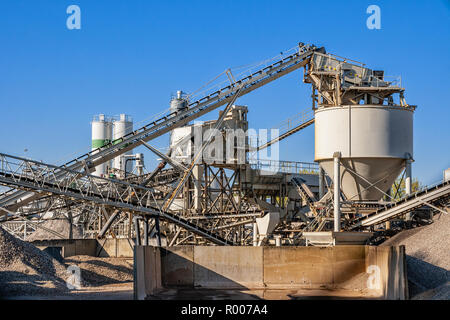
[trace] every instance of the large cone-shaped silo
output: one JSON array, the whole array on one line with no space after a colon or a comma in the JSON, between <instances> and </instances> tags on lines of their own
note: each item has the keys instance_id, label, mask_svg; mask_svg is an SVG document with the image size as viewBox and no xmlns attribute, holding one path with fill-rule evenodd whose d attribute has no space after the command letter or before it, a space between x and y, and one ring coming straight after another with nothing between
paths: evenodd
<instances>
[{"instance_id":1,"label":"large cone-shaped silo","mask_svg":"<svg viewBox=\"0 0 450 320\"><path fill-rule=\"evenodd\" d=\"M401 172L405 165L405 160L413 156L413 114L414 108L408 107L373 105L351 105L353 106L324 107L317 109L315 113L315 159L323 168L330 177L334 178L333 155L336 151L341 153L340 173L341 177L341 189L347 199L355 201L380 200L385 192L390 188L395 180Z\"/></svg>"}]
</instances>

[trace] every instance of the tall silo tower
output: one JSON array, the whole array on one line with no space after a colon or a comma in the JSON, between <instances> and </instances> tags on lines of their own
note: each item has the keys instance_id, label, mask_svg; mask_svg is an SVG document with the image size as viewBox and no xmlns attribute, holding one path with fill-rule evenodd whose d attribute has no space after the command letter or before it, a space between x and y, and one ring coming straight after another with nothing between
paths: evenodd
<instances>
[{"instance_id":1,"label":"tall silo tower","mask_svg":"<svg viewBox=\"0 0 450 320\"><path fill-rule=\"evenodd\" d=\"M413 108L407 108L399 106L385 106L369 104L363 105L344 105L336 107L319 108L315 113L315 132L316 138L315 159L324 169L330 177L334 177L334 152L340 152L340 165L341 189L348 200L355 201L379 201L391 186L413 156Z\"/></svg>"},{"instance_id":2,"label":"tall silo tower","mask_svg":"<svg viewBox=\"0 0 450 320\"><path fill-rule=\"evenodd\" d=\"M178 92L177 90L176 96L171 99L170 104L170 113L172 113L180 111L184 109L188 106L187 100L183 97L183 91L179 90ZM175 143L179 141L174 141L175 137L174 134L174 130L173 129L170 133L170 140L169 142L171 147L177 144Z\"/></svg>"},{"instance_id":3,"label":"tall silo tower","mask_svg":"<svg viewBox=\"0 0 450 320\"><path fill-rule=\"evenodd\" d=\"M119 119L113 121L113 142L132 132L133 130L133 125L132 118L129 116L124 114L120 114ZM131 161L126 161L127 156L133 155L133 150L129 150L123 154L113 159L113 167L119 170L123 170L127 172L132 172L132 165Z\"/></svg>"},{"instance_id":4,"label":"tall silo tower","mask_svg":"<svg viewBox=\"0 0 450 320\"><path fill-rule=\"evenodd\" d=\"M112 136L112 125L111 120L107 118L104 114L97 115L99 116L94 116L93 120L91 124L92 128L92 150L95 150L111 142ZM111 166L111 161L109 161L104 163L97 166L92 174L98 176L102 176L106 175L108 170Z\"/></svg>"},{"instance_id":5,"label":"tall silo tower","mask_svg":"<svg viewBox=\"0 0 450 320\"><path fill-rule=\"evenodd\" d=\"M309 81L313 84L314 94L318 105L315 109L315 160L333 180L334 190L334 231L340 231L340 203L342 195L347 204L352 203L356 206L371 206L381 201L383 197L390 197L387 193L400 173L405 169L406 193L411 193L411 163L413 159L413 116L416 106L407 104L404 97L404 91L399 80L394 79L388 80L384 78L384 71L369 69L358 63L350 63L335 56L315 52L311 62L312 68L308 71ZM314 90L318 90L317 97Z\"/></svg>"},{"instance_id":6,"label":"tall silo tower","mask_svg":"<svg viewBox=\"0 0 450 320\"><path fill-rule=\"evenodd\" d=\"M341 190L349 201L379 201L390 187L403 169L409 165L413 155L413 114L416 107L406 104L404 97L404 90L397 81L388 81L384 79L384 72L371 70L362 65L350 63L345 60L340 60L336 57L320 53L316 53L312 59L312 65L311 78L317 80L315 84L317 88L321 88L319 96L323 98L315 112L315 159L327 173L330 177L334 177L335 157L339 157L340 169ZM394 103L394 94L399 96L399 104ZM315 76L320 74L321 78Z\"/></svg>"}]
</instances>

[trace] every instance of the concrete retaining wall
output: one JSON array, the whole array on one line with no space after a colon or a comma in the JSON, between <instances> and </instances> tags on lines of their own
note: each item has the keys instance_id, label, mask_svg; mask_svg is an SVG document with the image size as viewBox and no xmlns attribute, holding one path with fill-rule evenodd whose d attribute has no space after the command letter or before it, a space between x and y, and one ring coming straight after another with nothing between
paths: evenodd
<instances>
[{"instance_id":1,"label":"concrete retaining wall","mask_svg":"<svg viewBox=\"0 0 450 320\"><path fill-rule=\"evenodd\" d=\"M295 287L305 288L334 287L350 279L356 275L365 272L365 250L364 246L337 246L328 248L312 247L281 247L270 247L264 248L264 282L267 287L278 288Z\"/></svg>"},{"instance_id":2,"label":"concrete retaining wall","mask_svg":"<svg viewBox=\"0 0 450 320\"><path fill-rule=\"evenodd\" d=\"M83 255L105 257L124 257L129 258L133 257L133 248L134 244L132 240L126 239L104 239L100 240L94 239L57 239L53 240L38 240L31 242L34 245L41 249L44 249L50 247L61 247L61 254L64 258L77 255Z\"/></svg>"},{"instance_id":3,"label":"concrete retaining wall","mask_svg":"<svg viewBox=\"0 0 450 320\"><path fill-rule=\"evenodd\" d=\"M264 287L263 272L263 247L238 247L226 246L222 247L216 246L194 246L194 286L208 288L227 288L231 289L238 288L257 288Z\"/></svg>"},{"instance_id":4,"label":"concrete retaining wall","mask_svg":"<svg viewBox=\"0 0 450 320\"><path fill-rule=\"evenodd\" d=\"M124 239L101 239L97 241L97 250L96 255L100 257L133 257L133 251L134 243L132 239Z\"/></svg>"},{"instance_id":5,"label":"concrete retaining wall","mask_svg":"<svg viewBox=\"0 0 450 320\"><path fill-rule=\"evenodd\" d=\"M377 266L379 270L372 268L371 273L374 277L378 271L382 280L374 285L378 284L377 289L376 289L383 298L393 300L403 300L408 299L408 286L406 264L405 246L393 247L388 246L384 247L376 247L368 246L366 249L366 267L368 271L371 266Z\"/></svg>"},{"instance_id":6,"label":"concrete retaining wall","mask_svg":"<svg viewBox=\"0 0 450 320\"><path fill-rule=\"evenodd\" d=\"M161 278L162 280L161 267L161 252L159 248L147 246L147 247L140 246L135 248L134 257L134 298L138 300L143 300L148 296L156 293L158 289L162 287Z\"/></svg>"},{"instance_id":7,"label":"concrete retaining wall","mask_svg":"<svg viewBox=\"0 0 450 320\"><path fill-rule=\"evenodd\" d=\"M179 247L162 248L161 256L162 262L162 282L165 287L194 287L194 246L177 246Z\"/></svg>"},{"instance_id":8,"label":"concrete retaining wall","mask_svg":"<svg viewBox=\"0 0 450 320\"><path fill-rule=\"evenodd\" d=\"M54 240L40 240L32 241L31 243L40 249L44 249L50 247L57 247L61 248L61 254L64 258L76 255L82 255L95 256L97 247L97 239L56 239Z\"/></svg>"},{"instance_id":9,"label":"concrete retaining wall","mask_svg":"<svg viewBox=\"0 0 450 320\"><path fill-rule=\"evenodd\" d=\"M157 248L150 246L138 246L135 252L135 295L138 299L156 294L159 288L194 287L213 289L255 289L262 288L271 289L304 288L320 289L327 288L345 288L348 282L352 282L353 289L368 290L385 299L407 299L407 285L404 247L337 246L325 248L313 247L239 247L205 246L185 246L165 248Z\"/></svg>"}]
</instances>

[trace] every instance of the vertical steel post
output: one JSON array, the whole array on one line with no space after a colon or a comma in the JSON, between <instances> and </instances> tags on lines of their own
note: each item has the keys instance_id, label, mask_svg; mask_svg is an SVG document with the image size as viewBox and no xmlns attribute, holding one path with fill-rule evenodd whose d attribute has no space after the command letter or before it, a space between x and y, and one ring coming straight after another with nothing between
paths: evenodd
<instances>
[{"instance_id":1,"label":"vertical steel post","mask_svg":"<svg viewBox=\"0 0 450 320\"><path fill-rule=\"evenodd\" d=\"M144 232L143 237L144 237L143 240L143 244L144 246L148 246L149 245L148 238L149 240L148 233L148 219L146 218L144 218L144 227L143 234Z\"/></svg>"},{"instance_id":2,"label":"vertical steel post","mask_svg":"<svg viewBox=\"0 0 450 320\"><path fill-rule=\"evenodd\" d=\"M325 192L325 183L324 179L325 177L323 168L319 165L319 201L324 196Z\"/></svg>"},{"instance_id":3,"label":"vertical steel post","mask_svg":"<svg viewBox=\"0 0 450 320\"><path fill-rule=\"evenodd\" d=\"M278 247L282 246L281 245L281 237L280 235L276 235L275 238L275 245Z\"/></svg>"},{"instance_id":4,"label":"vertical steel post","mask_svg":"<svg viewBox=\"0 0 450 320\"><path fill-rule=\"evenodd\" d=\"M387 230L391 229L391 221L386 221L385 224L385 230ZM392 195L392 190L390 187L387 192L388 195L391 196L392 196L391 193ZM392 198L391 198L387 196L385 196L386 201L392 201Z\"/></svg>"},{"instance_id":5,"label":"vertical steel post","mask_svg":"<svg viewBox=\"0 0 450 320\"><path fill-rule=\"evenodd\" d=\"M334 231L339 233L340 229L340 219L341 215L340 208L340 161L341 153L339 152L335 152L333 156L334 158Z\"/></svg>"},{"instance_id":6,"label":"vertical steel post","mask_svg":"<svg viewBox=\"0 0 450 320\"><path fill-rule=\"evenodd\" d=\"M406 195L410 195L412 192L412 171L411 164L412 162L410 156L407 160L406 158L405 177L405 191ZM406 221L410 221L411 219L411 212L408 212L406 215Z\"/></svg>"},{"instance_id":7,"label":"vertical steel post","mask_svg":"<svg viewBox=\"0 0 450 320\"><path fill-rule=\"evenodd\" d=\"M192 173L194 180L194 208L196 213L201 213L201 208L202 190L202 186L201 181L203 173L202 171L203 167L199 164L195 165L192 171Z\"/></svg>"},{"instance_id":8,"label":"vertical steel post","mask_svg":"<svg viewBox=\"0 0 450 320\"><path fill-rule=\"evenodd\" d=\"M257 246L258 244L258 229L256 221L254 224L253 222L253 246Z\"/></svg>"},{"instance_id":9,"label":"vertical steel post","mask_svg":"<svg viewBox=\"0 0 450 320\"><path fill-rule=\"evenodd\" d=\"M157 246L160 247L161 247L161 241L160 230L159 217L156 217L155 220L156 235L157 239Z\"/></svg>"},{"instance_id":10,"label":"vertical steel post","mask_svg":"<svg viewBox=\"0 0 450 320\"><path fill-rule=\"evenodd\" d=\"M387 230L391 229L391 221L386 221L385 225L385 229Z\"/></svg>"},{"instance_id":11,"label":"vertical steel post","mask_svg":"<svg viewBox=\"0 0 450 320\"><path fill-rule=\"evenodd\" d=\"M405 179L405 191L407 195L410 195L412 192L412 175L411 160L409 159L406 160Z\"/></svg>"},{"instance_id":12,"label":"vertical steel post","mask_svg":"<svg viewBox=\"0 0 450 320\"><path fill-rule=\"evenodd\" d=\"M139 222L139 217L135 217L134 219L135 225L135 238L136 236L135 244L136 246L140 246L141 244Z\"/></svg>"}]
</instances>

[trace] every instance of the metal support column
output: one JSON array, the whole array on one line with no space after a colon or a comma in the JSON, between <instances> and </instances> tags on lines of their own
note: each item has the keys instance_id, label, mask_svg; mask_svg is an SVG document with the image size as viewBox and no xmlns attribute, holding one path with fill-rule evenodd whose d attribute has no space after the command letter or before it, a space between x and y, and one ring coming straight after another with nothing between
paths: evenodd
<instances>
[{"instance_id":1,"label":"metal support column","mask_svg":"<svg viewBox=\"0 0 450 320\"><path fill-rule=\"evenodd\" d=\"M385 230L387 230L391 229L391 221L386 221L385 224ZM387 192L387 195L391 196L392 192L392 190L390 187ZM385 196L385 200L387 201L391 201L391 198L387 196Z\"/></svg>"},{"instance_id":2,"label":"metal support column","mask_svg":"<svg viewBox=\"0 0 450 320\"><path fill-rule=\"evenodd\" d=\"M194 205L195 213L200 214L202 209L201 204L202 191L201 189L202 185L201 182L203 174L203 168L201 164L196 164L198 165L195 165L192 171L192 175L194 179Z\"/></svg>"},{"instance_id":3,"label":"metal support column","mask_svg":"<svg viewBox=\"0 0 450 320\"><path fill-rule=\"evenodd\" d=\"M339 233L340 229L340 219L341 215L340 206L340 161L341 153L339 152L335 152L333 156L334 158L334 231Z\"/></svg>"},{"instance_id":4,"label":"metal support column","mask_svg":"<svg viewBox=\"0 0 450 320\"><path fill-rule=\"evenodd\" d=\"M253 246L258 246L258 227L256 222L254 223L253 224Z\"/></svg>"},{"instance_id":5,"label":"metal support column","mask_svg":"<svg viewBox=\"0 0 450 320\"><path fill-rule=\"evenodd\" d=\"M386 221L385 224L385 229L387 230L391 229L391 221Z\"/></svg>"},{"instance_id":6,"label":"metal support column","mask_svg":"<svg viewBox=\"0 0 450 320\"><path fill-rule=\"evenodd\" d=\"M410 156L409 158L405 160L406 164L405 169L405 193L406 195L410 195L412 192L412 170L411 165L412 161ZM411 221L411 212L408 212L406 215L406 222Z\"/></svg>"},{"instance_id":7,"label":"metal support column","mask_svg":"<svg viewBox=\"0 0 450 320\"><path fill-rule=\"evenodd\" d=\"M140 218L139 217L135 217L134 219L135 229L135 238L136 236L135 244L136 246L140 246L141 244L140 231L139 222Z\"/></svg>"},{"instance_id":8,"label":"metal support column","mask_svg":"<svg viewBox=\"0 0 450 320\"><path fill-rule=\"evenodd\" d=\"M278 247L282 246L281 245L281 237L280 235L276 235L275 237L274 235L275 241L275 245Z\"/></svg>"},{"instance_id":9,"label":"metal support column","mask_svg":"<svg viewBox=\"0 0 450 320\"><path fill-rule=\"evenodd\" d=\"M148 232L149 234L148 225L148 219L146 218L144 218L144 222L143 239L143 244L144 246L148 246L149 244L149 240L148 242L149 237Z\"/></svg>"},{"instance_id":10,"label":"metal support column","mask_svg":"<svg viewBox=\"0 0 450 320\"><path fill-rule=\"evenodd\" d=\"M156 235L157 241L157 246L161 247L161 243L160 228L159 217L156 217L155 220Z\"/></svg>"},{"instance_id":11,"label":"metal support column","mask_svg":"<svg viewBox=\"0 0 450 320\"><path fill-rule=\"evenodd\" d=\"M323 168L320 165L319 168L319 201L324 196L325 192L325 176Z\"/></svg>"}]
</instances>

